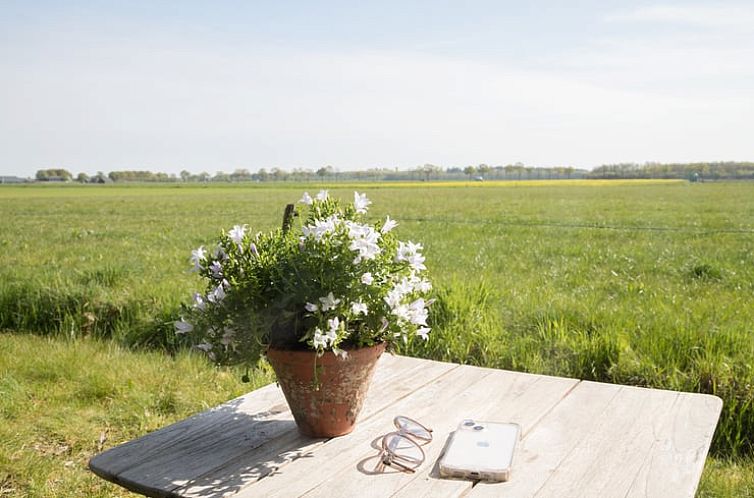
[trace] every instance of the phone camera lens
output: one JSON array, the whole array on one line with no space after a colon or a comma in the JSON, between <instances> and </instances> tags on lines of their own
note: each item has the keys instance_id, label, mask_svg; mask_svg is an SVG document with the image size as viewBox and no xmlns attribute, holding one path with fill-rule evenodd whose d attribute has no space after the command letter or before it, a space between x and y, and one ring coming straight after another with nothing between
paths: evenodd
<instances>
[{"instance_id":1,"label":"phone camera lens","mask_svg":"<svg viewBox=\"0 0 754 498\"><path fill-rule=\"evenodd\" d=\"M466 420L463 425L469 427L476 425L474 424L476 423L472 420Z\"/></svg>"},{"instance_id":2,"label":"phone camera lens","mask_svg":"<svg viewBox=\"0 0 754 498\"><path fill-rule=\"evenodd\" d=\"M480 425L476 425L475 427L474 425L474 430L478 431L483 430L484 427Z\"/></svg>"}]
</instances>

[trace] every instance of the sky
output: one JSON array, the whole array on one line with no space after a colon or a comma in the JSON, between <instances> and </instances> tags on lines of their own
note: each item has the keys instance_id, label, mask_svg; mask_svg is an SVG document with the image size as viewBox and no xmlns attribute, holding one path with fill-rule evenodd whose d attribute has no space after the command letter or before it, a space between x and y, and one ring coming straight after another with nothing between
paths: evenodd
<instances>
[{"instance_id":1,"label":"sky","mask_svg":"<svg viewBox=\"0 0 754 498\"><path fill-rule=\"evenodd\" d=\"M64 167L73 173L122 170L231 172L236 169L334 167L345 172L377 167L406 169L429 163L446 167L472 164L593 167L617 162L754 160L754 2L478 1L227 1L31 1L0 0L0 175L33 176L37 169Z\"/></svg>"}]
</instances>

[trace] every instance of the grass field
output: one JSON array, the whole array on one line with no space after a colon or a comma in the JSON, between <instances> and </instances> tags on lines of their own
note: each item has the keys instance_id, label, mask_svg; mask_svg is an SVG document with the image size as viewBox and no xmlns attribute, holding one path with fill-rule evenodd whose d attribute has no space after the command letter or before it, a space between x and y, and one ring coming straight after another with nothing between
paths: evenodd
<instances>
[{"instance_id":1,"label":"grass field","mask_svg":"<svg viewBox=\"0 0 754 498\"><path fill-rule=\"evenodd\" d=\"M400 238L422 242L439 297L432 316L436 332L426 346L410 345L407 353L438 359L604 381L717 394L725 403L699 496L754 496L754 241L754 184L690 184L683 182L571 182L485 184L360 185L374 202L372 215L396 217ZM105 496L116 491L90 479L73 458L70 479L35 469L62 457L32 450L39 440L64 441L69 456L95 453L102 425L118 428L119 435L105 444L127 439L203 407L246 388L234 383L232 374L212 369L194 357L180 353L176 358L139 350L174 351L172 323L180 303L198 283L187 270L190 249L209 242L219 230L243 222L260 231L279 225L284 204L296 201L309 185L259 186L0 187L0 329L50 335L59 338L35 347L37 339L8 333L0 337L0 415L6 427L0 457L0 489L44 490L55 479L61 496L75 496L77 484ZM144 403L159 403L160 384L175 386L170 412L141 420ZM38 428L17 405L35 399L42 413L51 413ZM222 379L223 388L212 391L199 384L181 380L184 369L198 379ZM80 353L94 358L85 371L63 366ZM110 368L112 351L123 361L121 376L134 380L122 385ZM33 366L47 359L64 365L36 378ZM120 416L98 411L101 398L118 405ZM331 188L332 194L350 199L354 186ZM156 379L136 373L154 368ZM76 395L90 383L94 394ZM172 380L162 381L160 363ZM64 425L72 416L82 424ZM195 396L194 403L174 401Z\"/></svg>"},{"instance_id":2,"label":"grass field","mask_svg":"<svg viewBox=\"0 0 754 498\"><path fill-rule=\"evenodd\" d=\"M203 358L184 353L170 359L158 352L134 352L118 347L111 342L100 342L84 339L56 339L6 334L0 341L0 395L0 418L3 422L0 426L0 496L47 497L133 496L124 490L97 477L86 469L87 461L93 454L169 424L246 392L251 386L237 382L241 372L208 368ZM274 377L261 369L252 376L251 388L269 383Z\"/></svg>"}]
</instances>

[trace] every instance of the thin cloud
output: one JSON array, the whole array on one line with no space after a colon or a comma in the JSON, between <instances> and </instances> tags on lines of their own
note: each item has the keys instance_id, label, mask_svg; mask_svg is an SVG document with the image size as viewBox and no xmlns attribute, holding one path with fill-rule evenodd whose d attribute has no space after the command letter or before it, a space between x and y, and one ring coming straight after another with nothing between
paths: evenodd
<instances>
[{"instance_id":1,"label":"thin cloud","mask_svg":"<svg viewBox=\"0 0 754 498\"><path fill-rule=\"evenodd\" d=\"M168 30L137 29L89 30L72 26L41 31L26 30L0 52L0 168L3 174L33 174L35 168L61 166L78 171L137 169L205 171L331 165L345 170L381 166L411 167L428 161L446 166L481 162L498 163L520 160L528 164L589 166L627 160L681 161L747 157L750 153L751 115L754 111L750 60L754 45L745 30L668 30L647 34L644 25L633 22L615 26L599 38L585 36L557 51L536 51L526 60L501 52L486 56L460 51L438 54L404 47L322 46L211 36L180 36Z\"/></svg>"},{"instance_id":2,"label":"thin cloud","mask_svg":"<svg viewBox=\"0 0 754 498\"><path fill-rule=\"evenodd\" d=\"M605 16L605 20L612 22L658 23L708 27L745 27L750 28L754 23L754 6L734 5L689 5L683 6L655 5L640 7L635 9L616 12Z\"/></svg>"},{"instance_id":3,"label":"thin cloud","mask_svg":"<svg viewBox=\"0 0 754 498\"><path fill-rule=\"evenodd\" d=\"M472 62L464 59L391 52L332 53L288 51L257 47L254 53L230 54L196 46L186 51L129 43L130 63L123 65L125 57L107 58L103 54L127 53L116 46L90 48L87 55L54 67L49 62L33 67L32 86L25 80L6 80L7 95L28 94L29 101L15 106L10 98L3 103L10 112L0 118L0 131L17 139L4 150L20 160L42 164L104 164L105 169L131 168L148 164L174 173L184 167L195 171L252 167L333 164L344 169L384 165L408 167L431 160L445 165L519 158L538 165L575 164L589 166L612 160L681 159L676 151L682 150L685 158L714 158L744 143L741 108L731 109L717 101L649 93L589 83L555 73L524 70L508 64ZM702 141L721 128L729 128L724 145ZM50 130L38 127L42 119Z\"/></svg>"}]
</instances>

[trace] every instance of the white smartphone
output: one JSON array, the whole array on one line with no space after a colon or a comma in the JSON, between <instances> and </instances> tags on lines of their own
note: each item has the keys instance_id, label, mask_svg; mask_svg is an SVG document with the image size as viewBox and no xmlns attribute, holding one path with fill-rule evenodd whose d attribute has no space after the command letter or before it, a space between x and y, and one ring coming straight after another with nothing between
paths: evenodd
<instances>
[{"instance_id":1,"label":"white smartphone","mask_svg":"<svg viewBox=\"0 0 754 498\"><path fill-rule=\"evenodd\" d=\"M468 419L461 422L455 432L451 434L446 450L439 462L440 475L446 477L458 477L479 480L501 482L509 479L515 445L520 436L520 425L511 423L482 422Z\"/></svg>"}]
</instances>

